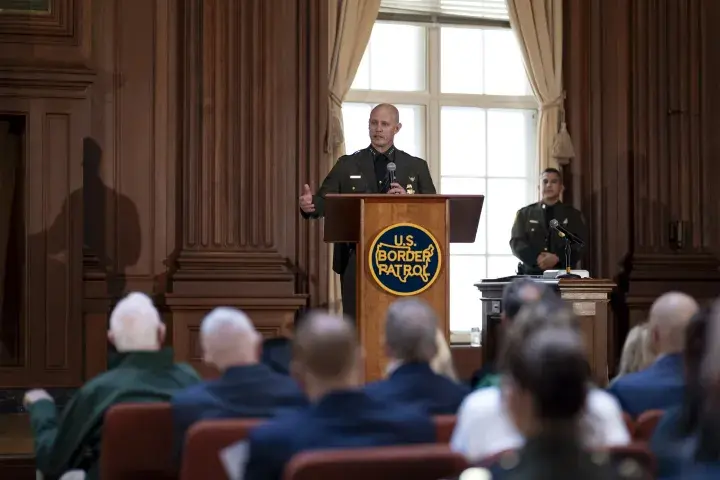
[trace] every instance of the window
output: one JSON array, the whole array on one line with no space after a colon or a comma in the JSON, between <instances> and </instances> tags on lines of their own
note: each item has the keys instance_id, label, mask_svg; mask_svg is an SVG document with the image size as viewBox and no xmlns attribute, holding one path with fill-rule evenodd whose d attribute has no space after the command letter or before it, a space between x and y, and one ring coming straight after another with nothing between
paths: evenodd
<instances>
[{"instance_id":1,"label":"window","mask_svg":"<svg viewBox=\"0 0 720 480\"><path fill-rule=\"evenodd\" d=\"M518 261L512 255L509 245L510 230L517 210L537 199L536 101L529 86L517 40L510 29L473 26L416 25L378 21L373 30L370 41L343 109L347 152L368 147L368 117L373 106L384 101L398 106L403 127L396 137L397 147L427 160L436 185L442 194L485 194L486 199L475 243L450 245L450 323L452 332L463 332L481 324L479 292L473 284L484 278L505 276L515 274Z\"/></svg>"}]
</instances>

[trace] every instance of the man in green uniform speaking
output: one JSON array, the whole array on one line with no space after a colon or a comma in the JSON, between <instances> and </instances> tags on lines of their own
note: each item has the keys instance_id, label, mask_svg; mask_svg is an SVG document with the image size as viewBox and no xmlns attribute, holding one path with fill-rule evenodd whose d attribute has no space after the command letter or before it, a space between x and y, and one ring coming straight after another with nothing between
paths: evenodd
<instances>
[{"instance_id":1,"label":"man in green uniform speaking","mask_svg":"<svg viewBox=\"0 0 720 480\"><path fill-rule=\"evenodd\" d=\"M564 189L562 176L559 170L552 168L546 168L541 175L542 201L524 207L518 211L512 229L510 244L513 253L521 262L518 267L518 275L540 275L547 270L561 270L566 268L565 253L565 240L554 230L550 226L550 221L554 219L565 229L584 240L587 238L587 228L582 213L578 210L561 202L560 197ZM583 245L572 244L570 267L574 268L581 259L583 252Z\"/></svg>"},{"instance_id":2,"label":"man in green uniform speaking","mask_svg":"<svg viewBox=\"0 0 720 480\"><path fill-rule=\"evenodd\" d=\"M402 128L397 108L389 104L378 104L371 112L368 126L371 144L366 148L339 158L314 195L309 185L304 185L299 201L299 207L304 218L319 218L324 216L324 199L326 194L357 194L361 193L402 194L435 194L436 192L427 163L422 158L414 157L396 148L394 144L394 137ZM333 270L341 276L341 288L343 312L348 318L356 318L356 263L355 244L334 244L333 263ZM388 172L394 167L394 177Z\"/></svg>"}]
</instances>

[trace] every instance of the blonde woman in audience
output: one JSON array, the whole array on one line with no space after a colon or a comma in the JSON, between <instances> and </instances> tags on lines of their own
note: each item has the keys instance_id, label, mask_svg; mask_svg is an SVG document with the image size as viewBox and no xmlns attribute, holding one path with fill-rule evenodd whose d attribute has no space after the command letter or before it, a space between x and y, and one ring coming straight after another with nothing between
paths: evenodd
<instances>
[{"instance_id":1,"label":"blonde woman in audience","mask_svg":"<svg viewBox=\"0 0 720 480\"><path fill-rule=\"evenodd\" d=\"M644 369L654 361L655 357L651 350L648 323L637 325L630 330L623 347L619 370L617 378L627 374L637 372Z\"/></svg>"}]
</instances>

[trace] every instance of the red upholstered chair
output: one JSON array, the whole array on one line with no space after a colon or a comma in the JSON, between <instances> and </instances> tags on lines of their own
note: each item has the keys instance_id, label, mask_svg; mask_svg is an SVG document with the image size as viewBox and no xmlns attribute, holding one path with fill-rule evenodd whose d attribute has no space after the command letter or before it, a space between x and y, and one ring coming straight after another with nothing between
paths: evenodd
<instances>
[{"instance_id":1,"label":"red upholstered chair","mask_svg":"<svg viewBox=\"0 0 720 480\"><path fill-rule=\"evenodd\" d=\"M449 444L456 424L457 417L454 415L439 415L432 418L435 424L436 430L437 443L445 444Z\"/></svg>"},{"instance_id":2,"label":"red upholstered chair","mask_svg":"<svg viewBox=\"0 0 720 480\"><path fill-rule=\"evenodd\" d=\"M451 451L447 445L431 444L433 445L421 445L341 450L327 450L306 452L296 455L285 468L284 480L368 480L396 480L400 479L431 480L459 476L468 466L464 458L460 455Z\"/></svg>"},{"instance_id":3,"label":"red upholstered chair","mask_svg":"<svg viewBox=\"0 0 720 480\"><path fill-rule=\"evenodd\" d=\"M664 414L664 410L650 410L641 414L635 422L635 427L634 440L640 442L649 442L657 425Z\"/></svg>"},{"instance_id":4,"label":"red upholstered chair","mask_svg":"<svg viewBox=\"0 0 720 480\"><path fill-rule=\"evenodd\" d=\"M187 433L183 454L182 464L180 480L226 480L227 476L219 456L221 450L235 443L246 439L251 430L266 420L263 419L230 419L226 420L211 420L199 422L192 426Z\"/></svg>"},{"instance_id":5,"label":"red upholstered chair","mask_svg":"<svg viewBox=\"0 0 720 480\"><path fill-rule=\"evenodd\" d=\"M105 415L103 427L100 465L101 479L106 480L150 480L177 479L177 470L173 455L173 427L170 403L140 403L138 404L122 404L111 407Z\"/></svg>"},{"instance_id":6,"label":"red upholstered chair","mask_svg":"<svg viewBox=\"0 0 720 480\"><path fill-rule=\"evenodd\" d=\"M623 412L623 419L626 425L629 434L631 438L634 438L636 429L636 424L633 418L627 412Z\"/></svg>"},{"instance_id":7,"label":"red upholstered chair","mask_svg":"<svg viewBox=\"0 0 720 480\"><path fill-rule=\"evenodd\" d=\"M651 479L655 479L656 469L656 460L654 455L646 444L638 443L634 443L630 445L611 447L606 450L610 455L613 463L621 471L627 467L634 468L627 465L623 465L624 461L629 460L634 461L642 470L645 474L644 478ZM637 475L630 475L629 472L625 472L629 478L638 478Z\"/></svg>"}]
</instances>

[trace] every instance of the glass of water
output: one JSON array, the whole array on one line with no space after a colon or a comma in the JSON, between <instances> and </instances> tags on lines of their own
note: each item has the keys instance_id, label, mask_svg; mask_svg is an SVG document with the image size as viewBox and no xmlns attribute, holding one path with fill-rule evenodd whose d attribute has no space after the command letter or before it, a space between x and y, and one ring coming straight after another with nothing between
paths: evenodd
<instances>
[{"instance_id":1,"label":"glass of water","mask_svg":"<svg viewBox=\"0 0 720 480\"><path fill-rule=\"evenodd\" d=\"M480 347L481 345L481 333L480 328L474 326L471 330L471 334L470 343L472 347Z\"/></svg>"}]
</instances>

